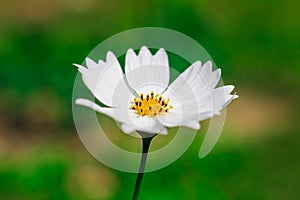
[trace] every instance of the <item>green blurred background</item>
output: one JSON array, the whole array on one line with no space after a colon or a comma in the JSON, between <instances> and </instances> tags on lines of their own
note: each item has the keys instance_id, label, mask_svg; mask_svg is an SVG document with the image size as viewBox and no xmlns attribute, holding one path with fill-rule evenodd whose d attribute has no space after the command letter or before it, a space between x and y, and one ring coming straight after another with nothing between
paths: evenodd
<instances>
[{"instance_id":1,"label":"green blurred background","mask_svg":"<svg viewBox=\"0 0 300 200\"><path fill-rule=\"evenodd\" d=\"M300 11L300 2L291 0L238 0L218 1L210 0L142 1L53 0L49 1L33 0L0 0L0 174L0 200L80 199L131 199L136 175L119 172L106 167L93 158L80 142L73 124L71 108L72 87L77 71L71 63L81 63L89 52L102 41L111 36L125 30L138 27L155 26L173 29L189 35L205 47L222 71L224 84L234 84L240 97L227 108L227 120L221 138L212 152L205 158L200 160L197 155L206 130L208 122L204 122L203 126L189 150L176 162L162 170L146 174L139 199L239 199L260 200L299 199L300 149L300 128L299 124L300 98ZM112 138L122 137L122 141L133 140L128 136L122 135L117 126L113 125ZM111 124L112 120L101 116L104 124ZM139 141L135 139L137 151L139 147ZM165 137L173 137L172 132Z\"/></svg>"}]
</instances>

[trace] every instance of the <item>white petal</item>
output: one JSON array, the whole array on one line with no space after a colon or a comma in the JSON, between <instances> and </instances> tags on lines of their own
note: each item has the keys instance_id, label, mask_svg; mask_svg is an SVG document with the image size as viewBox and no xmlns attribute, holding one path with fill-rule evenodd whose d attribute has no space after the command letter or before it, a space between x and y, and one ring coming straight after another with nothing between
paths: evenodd
<instances>
[{"instance_id":1,"label":"white petal","mask_svg":"<svg viewBox=\"0 0 300 200\"><path fill-rule=\"evenodd\" d=\"M147 47L142 47L137 57L131 48L126 54L125 67L125 71L127 80L130 87L134 89L138 93L142 93L140 92L147 93L153 91L157 93L162 93L169 84L169 78L170 74L169 70L168 59L166 52L162 49L161 49L153 56Z\"/></svg>"},{"instance_id":2,"label":"white petal","mask_svg":"<svg viewBox=\"0 0 300 200\"><path fill-rule=\"evenodd\" d=\"M125 82L122 70L118 61L114 54L108 51L106 62L100 61L97 63L88 58L86 60L87 68L80 65L74 64L79 70L82 75L83 81L87 87L97 99L103 103L108 106L116 107L118 106L112 102L118 102L123 100L124 98L117 94L115 91L117 87L121 87L124 89L123 93L131 93ZM114 99L118 97L118 100Z\"/></svg>"},{"instance_id":3,"label":"white petal","mask_svg":"<svg viewBox=\"0 0 300 200\"><path fill-rule=\"evenodd\" d=\"M185 121L182 123L182 127L183 126L196 130L199 130L201 126L200 125L199 121Z\"/></svg>"},{"instance_id":4,"label":"white petal","mask_svg":"<svg viewBox=\"0 0 300 200\"><path fill-rule=\"evenodd\" d=\"M168 57L167 53L166 52L163 48L160 48L157 52L153 57L152 59L152 63L156 65L167 66L169 66Z\"/></svg>"},{"instance_id":5,"label":"white petal","mask_svg":"<svg viewBox=\"0 0 300 200\"><path fill-rule=\"evenodd\" d=\"M140 66L138 58L134 51L131 49L129 49L126 54L125 63L125 73L127 73L131 71Z\"/></svg>"},{"instance_id":6,"label":"white petal","mask_svg":"<svg viewBox=\"0 0 300 200\"><path fill-rule=\"evenodd\" d=\"M210 89L211 89L215 88L221 77L221 70L219 69L212 71L212 63L211 61L207 61L202 67L201 69L201 73L202 75L205 79Z\"/></svg>"},{"instance_id":7,"label":"white petal","mask_svg":"<svg viewBox=\"0 0 300 200\"><path fill-rule=\"evenodd\" d=\"M188 83L193 89L196 92L200 95L205 91L208 91L212 89L216 86L219 81L221 76L221 72L219 68L218 70L212 71L212 62L210 61L206 62L202 67L200 61L196 61L180 75L184 80L185 78Z\"/></svg>"},{"instance_id":8,"label":"white petal","mask_svg":"<svg viewBox=\"0 0 300 200\"><path fill-rule=\"evenodd\" d=\"M161 131L159 133L163 135L167 135L168 133L167 129L164 127L163 127Z\"/></svg>"},{"instance_id":9,"label":"white petal","mask_svg":"<svg viewBox=\"0 0 300 200\"><path fill-rule=\"evenodd\" d=\"M98 64L89 58L86 58L86 64L88 68L89 69L94 70L98 68Z\"/></svg>"},{"instance_id":10,"label":"white petal","mask_svg":"<svg viewBox=\"0 0 300 200\"><path fill-rule=\"evenodd\" d=\"M130 134L136 131L135 128L136 127L131 124L121 124L121 128L124 133L129 134Z\"/></svg>"},{"instance_id":11,"label":"white petal","mask_svg":"<svg viewBox=\"0 0 300 200\"><path fill-rule=\"evenodd\" d=\"M102 107L92 101L88 99L76 99L75 103L78 105L85 106L90 108L96 111L97 112L104 114L114 119L119 122L124 123L128 123L129 119L128 115L120 114L121 112L116 108Z\"/></svg>"},{"instance_id":12,"label":"white petal","mask_svg":"<svg viewBox=\"0 0 300 200\"><path fill-rule=\"evenodd\" d=\"M172 93L170 89L163 94L164 97L169 98L170 98L170 102L169 105L173 105L173 109L169 110L169 112L158 115L157 116L158 121L163 125L168 127L172 127L183 126L198 130L200 127L199 121L198 119L200 114L197 111L196 114L190 114L195 112L193 111L198 108L197 107L197 102L195 102L194 107L188 108L186 106L182 106L181 102L183 102L184 101L186 96L182 97L183 96L176 96ZM190 91L183 88L184 89L179 91ZM180 86L184 86L184 84ZM189 94L188 92L185 94Z\"/></svg>"},{"instance_id":13,"label":"white petal","mask_svg":"<svg viewBox=\"0 0 300 200\"><path fill-rule=\"evenodd\" d=\"M145 116L143 117L139 116L132 120L132 124L135 128L136 131L139 131L154 134L160 133L164 133L165 132L164 127L159 121L154 118Z\"/></svg>"},{"instance_id":14,"label":"white petal","mask_svg":"<svg viewBox=\"0 0 300 200\"><path fill-rule=\"evenodd\" d=\"M203 64L202 69L203 73L208 74L212 71L212 65L213 65L211 61L210 60L208 61L207 62Z\"/></svg>"},{"instance_id":15,"label":"white petal","mask_svg":"<svg viewBox=\"0 0 300 200\"><path fill-rule=\"evenodd\" d=\"M124 133L129 134L134 133L132 132L139 131L146 132L152 134L161 134L166 135L168 132L166 128L165 127L159 126L160 129L155 129L156 131L151 130L147 129L140 130L138 127L133 124L121 124L121 128Z\"/></svg>"},{"instance_id":16,"label":"white petal","mask_svg":"<svg viewBox=\"0 0 300 200\"><path fill-rule=\"evenodd\" d=\"M211 89L215 88L220 80L221 76L221 69L218 69L210 73L210 78L206 81L208 81L208 84L210 88Z\"/></svg>"},{"instance_id":17,"label":"white petal","mask_svg":"<svg viewBox=\"0 0 300 200\"><path fill-rule=\"evenodd\" d=\"M197 61L176 78L171 84L168 88L166 92L171 91L175 94L180 98L180 102L194 101L197 96L200 95L205 95L202 93L207 93L208 89L207 83L203 76L201 75L201 71L200 69L201 65L201 61Z\"/></svg>"},{"instance_id":18,"label":"white petal","mask_svg":"<svg viewBox=\"0 0 300 200\"><path fill-rule=\"evenodd\" d=\"M227 85L225 86L224 86L217 88L213 91L212 97L213 107L214 112L220 111L221 110L229 104L233 99L237 98L237 95L232 95L230 94L231 92L234 88L235 87L231 85Z\"/></svg>"},{"instance_id":19,"label":"white petal","mask_svg":"<svg viewBox=\"0 0 300 200\"><path fill-rule=\"evenodd\" d=\"M170 127L176 127L181 125L182 123L182 115L178 114L166 113L162 114L161 114L157 116L158 121L165 126Z\"/></svg>"},{"instance_id":20,"label":"white petal","mask_svg":"<svg viewBox=\"0 0 300 200\"><path fill-rule=\"evenodd\" d=\"M184 117L182 115L173 113L166 113L164 114L158 115L157 118L162 125L169 127L175 127L184 126L192 129L199 130L200 128L200 126L199 121L194 121L186 120L188 119L183 120Z\"/></svg>"},{"instance_id":21,"label":"white petal","mask_svg":"<svg viewBox=\"0 0 300 200\"><path fill-rule=\"evenodd\" d=\"M198 110L198 104L196 95L195 97L195 92L185 77L181 74L167 89L163 94L164 99L165 98L170 98L170 103L168 104L174 107L171 111L177 114L181 114L182 116L191 113L200 113Z\"/></svg>"},{"instance_id":22,"label":"white petal","mask_svg":"<svg viewBox=\"0 0 300 200\"><path fill-rule=\"evenodd\" d=\"M143 46L140 50L139 54L138 55L139 61L141 63L139 64L143 66L152 64L151 62L152 58L152 54L151 53L147 47Z\"/></svg>"},{"instance_id":23,"label":"white petal","mask_svg":"<svg viewBox=\"0 0 300 200\"><path fill-rule=\"evenodd\" d=\"M220 88L214 89L220 78L220 70L212 71L212 64L209 60L202 68L201 66L201 62L197 61L187 69L171 84L163 95L163 96L171 99L176 98L178 102L173 105L170 101L170 103L174 108L171 112L177 115L182 115L182 121L198 121L203 120L209 118L218 113L226 106L230 103L232 99L237 97L229 94L234 88L234 86L225 86ZM183 123L180 122L176 124Z\"/></svg>"}]
</instances>

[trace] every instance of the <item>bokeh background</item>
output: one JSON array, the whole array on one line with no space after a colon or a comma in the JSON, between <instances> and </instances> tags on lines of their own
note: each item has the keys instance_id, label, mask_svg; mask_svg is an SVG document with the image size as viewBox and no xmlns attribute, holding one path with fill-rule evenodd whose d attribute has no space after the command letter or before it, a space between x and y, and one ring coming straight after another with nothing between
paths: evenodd
<instances>
[{"instance_id":1,"label":"bokeh background","mask_svg":"<svg viewBox=\"0 0 300 200\"><path fill-rule=\"evenodd\" d=\"M203 45L213 58L217 65L222 68L224 84L235 84L240 98L230 105L227 110L227 120L221 138L212 152L205 159L199 159L197 155L207 127L207 120L203 125L191 147L178 161L163 169L145 175L139 199L233 199L266 200L299 199L300 149L300 127L299 123L300 99L300 2L291 0L244 0L213 1L209 0L141 1L53 0L49 1L33 0L0 0L0 177L0 200L11 200L76 199L80 200L107 199L131 199L136 175L115 171L101 164L90 155L79 140L73 124L71 108L73 82L77 72L71 63L81 63L89 52L102 41L111 36L125 30L138 27L155 26L173 29L188 35ZM99 116L101 122L111 127L111 136L117 143L119 136L125 144L133 138L121 134L116 125L108 118ZM135 148L139 149L139 141L135 140ZM172 132L166 137L172 137Z\"/></svg>"}]
</instances>

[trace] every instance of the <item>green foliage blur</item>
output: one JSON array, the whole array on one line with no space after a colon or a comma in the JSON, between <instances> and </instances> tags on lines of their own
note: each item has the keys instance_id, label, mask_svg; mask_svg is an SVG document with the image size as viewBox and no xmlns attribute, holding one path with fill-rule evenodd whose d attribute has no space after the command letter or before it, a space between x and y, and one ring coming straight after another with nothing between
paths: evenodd
<instances>
[{"instance_id":1,"label":"green foliage blur","mask_svg":"<svg viewBox=\"0 0 300 200\"><path fill-rule=\"evenodd\" d=\"M181 0L170 1L154 0L150 1L56 0L49 1L31 0L1 0L0 5L0 195L0 200L96 199L130 199L133 191L136 175L118 172L108 168L92 158L81 143L74 128L72 116L72 89L77 70L71 63L82 63L88 53L97 45L110 36L132 28L154 26L172 29L184 33L201 43L222 70L224 84L234 84L240 98L229 107L227 122L222 136L216 147L208 157L200 160L197 156L208 122L204 122L203 128L190 148L179 160L162 170L145 175L139 199L237 199L262 200L296 199L300 198L299 185L300 164L299 155L300 130L299 126L300 96L300 2L291 0L244 0L213 1ZM100 116L104 123L111 124L110 119ZM129 140L129 136L119 136ZM113 128L119 133L118 127Z\"/></svg>"}]
</instances>

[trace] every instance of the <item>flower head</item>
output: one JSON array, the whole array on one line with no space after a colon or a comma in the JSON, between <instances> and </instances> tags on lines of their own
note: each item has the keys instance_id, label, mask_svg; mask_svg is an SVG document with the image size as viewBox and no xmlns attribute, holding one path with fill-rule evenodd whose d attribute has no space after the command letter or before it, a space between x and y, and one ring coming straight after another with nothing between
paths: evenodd
<instances>
[{"instance_id":1,"label":"flower head","mask_svg":"<svg viewBox=\"0 0 300 200\"><path fill-rule=\"evenodd\" d=\"M125 75L118 61L113 52L107 52L106 61L99 60L97 63L86 57L86 67L76 64L74 64L82 75L83 82L95 97L107 107L102 107L88 99L77 99L76 104L88 107L98 112L113 118L121 124L121 129L126 133L130 133L137 131L155 134L167 134L166 127L172 127L183 126L198 130L200 127L199 121L209 118L217 114L233 100L239 96L230 94L235 87L231 85L222 86L216 88L221 76L220 69L212 71L212 62L208 61L203 64L199 61L196 61L181 74L169 85L170 75L168 57L164 49L159 49L153 56L147 47L142 47L137 55L132 49L128 49L125 60Z\"/></svg>"}]
</instances>

